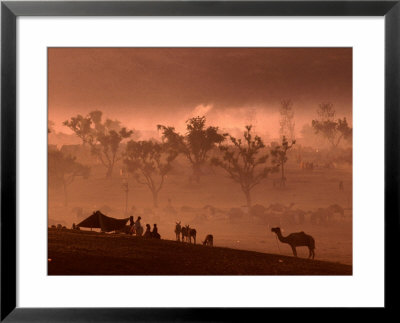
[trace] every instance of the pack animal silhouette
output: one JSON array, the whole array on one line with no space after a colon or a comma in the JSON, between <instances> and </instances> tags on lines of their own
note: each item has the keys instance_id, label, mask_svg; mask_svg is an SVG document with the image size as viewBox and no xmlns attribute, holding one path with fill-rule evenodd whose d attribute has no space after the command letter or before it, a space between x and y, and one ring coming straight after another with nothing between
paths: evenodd
<instances>
[{"instance_id":1,"label":"pack animal silhouette","mask_svg":"<svg viewBox=\"0 0 400 323\"><path fill-rule=\"evenodd\" d=\"M185 227L184 225L181 229L182 242L185 242L186 239L186 241L190 240L188 238L188 231L189 227L187 224Z\"/></svg>"},{"instance_id":2,"label":"pack animal silhouette","mask_svg":"<svg viewBox=\"0 0 400 323\"><path fill-rule=\"evenodd\" d=\"M181 222L181 221L177 222L176 221L175 231L174 231L176 235L176 241L180 241L180 235L182 231Z\"/></svg>"},{"instance_id":3,"label":"pack animal silhouette","mask_svg":"<svg viewBox=\"0 0 400 323\"><path fill-rule=\"evenodd\" d=\"M294 256L297 257L297 254L296 247L301 246L307 246L309 249L309 258L310 258L314 259L315 253L314 251L315 247L315 241L313 237L303 232L292 233L285 237L282 235L281 230L279 227L275 227L277 228L272 228L271 231L276 233L278 238L282 243L286 243L290 245L292 249Z\"/></svg>"},{"instance_id":4,"label":"pack animal silhouette","mask_svg":"<svg viewBox=\"0 0 400 323\"><path fill-rule=\"evenodd\" d=\"M189 225L185 225L184 228L183 226L181 231L182 237L182 241L185 241L185 237L187 242L191 243L193 237L194 243L195 245L196 243L196 233L197 235L196 229L192 228L191 229Z\"/></svg>"},{"instance_id":5,"label":"pack animal silhouette","mask_svg":"<svg viewBox=\"0 0 400 323\"><path fill-rule=\"evenodd\" d=\"M192 228L191 227L190 229L188 225L188 233L189 242L190 244L193 237L194 243L195 245L196 243L196 236L197 232L196 229Z\"/></svg>"},{"instance_id":6,"label":"pack animal silhouette","mask_svg":"<svg viewBox=\"0 0 400 323\"><path fill-rule=\"evenodd\" d=\"M213 235L209 234L208 234L203 242L203 245L213 246Z\"/></svg>"}]
</instances>

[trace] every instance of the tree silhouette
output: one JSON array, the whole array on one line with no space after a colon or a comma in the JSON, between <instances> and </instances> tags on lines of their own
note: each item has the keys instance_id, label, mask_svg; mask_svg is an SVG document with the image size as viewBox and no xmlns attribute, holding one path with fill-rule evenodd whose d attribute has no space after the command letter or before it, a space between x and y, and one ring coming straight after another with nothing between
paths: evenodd
<instances>
[{"instance_id":1,"label":"tree silhouette","mask_svg":"<svg viewBox=\"0 0 400 323\"><path fill-rule=\"evenodd\" d=\"M312 126L314 129L316 134L321 134L330 144L333 149L337 148L342 139L351 140L352 136L352 128L350 128L345 117L342 119L335 119L335 115L336 113L331 103L323 103L319 105L318 113L319 119L312 120Z\"/></svg>"},{"instance_id":2,"label":"tree silhouette","mask_svg":"<svg viewBox=\"0 0 400 323\"><path fill-rule=\"evenodd\" d=\"M286 183L286 179L284 171L284 166L288 159L287 158L287 151L292 148L296 141L292 140L290 145L289 143L285 136L283 136L282 140L282 144L279 146L274 147L271 151L271 154L273 157L272 163L281 168L281 187L285 187Z\"/></svg>"},{"instance_id":3,"label":"tree silhouette","mask_svg":"<svg viewBox=\"0 0 400 323\"><path fill-rule=\"evenodd\" d=\"M197 183L199 183L201 174L201 166L204 165L208 158L208 152L225 139L224 136L218 133L218 127L211 127L213 126L206 127L206 120L205 116L197 116L186 121L186 127L187 131L185 135L182 135L175 131L175 127L169 127L162 125L158 125L157 128L162 131L163 140L173 149L178 153L184 154L192 166L193 176Z\"/></svg>"},{"instance_id":4,"label":"tree silhouette","mask_svg":"<svg viewBox=\"0 0 400 323\"><path fill-rule=\"evenodd\" d=\"M63 122L64 125L70 128L82 141L84 145L86 144L90 145L92 154L96 156L106 169L106 177L110 179L115 163L122 158L118 154L120 144L124 139L129 138L133 133L132 129L128 131L125 127L121 127L119 121L107 119L102 123L102 112L97 110L91 112L85 117L79 115Z\"/></svg>"},{"instance_id":5,"label":"tree silhouette","mask_svg":"<svg viewBox=\"0 0 400 323\"><path fill-rule=\"evenodd\" d=\"M281 117L280 122L280 133L281 137L285 137L290 139L288 140L295 140L295 135L294 130L295 126L294 117L293 104L291 100L282 100L281 102L280 113Z\"/></svg>"},{"instance_id":6,"label":"tree silhouette","mask_svg":"<svg viewBox=\"0 0 400 323\"><path fill-rule=\"evenodd\" d=\"M90 167L84 165L76 161L76 157L68 155L64 155L61 151L53 149L48 149L48 174L49 186L58 187L62 186L64 191L64 205L68 207L68 186L74 181L76 177L81 177L85 179L89 177L90 171Z\"/></svg>"},{"instance_id":7,"label":"tree silhouette","mask_svg":"<svg viewBox=\"0 0 400 323\"><path fill-rule=\"evenodd\" d=\"M211 163L214 165L221 167L228 173L228 177L239 184L246 198L247 206L251 208L251 190L263 180L267 177L270 172L277 169L273 166L269 167L265 166L268 158L268 154L261 151L265 148L265 146L261 138L257 135L253 137L251 133L252 125L245 126L244 140L236 138L228 134L223 135L229 138L231 145L220 145L219 148L222 153L222 158L212 158Z\"/></svg>"},{"instance_id":8,"label":"tree silhouette","mask_svg":"<svg viewBox=\"0 0 400 323\"><path fill-rule=\"evenodd\" d=\"M128 172L132 174L137 182L147 186L152 193L153 199L154 207L158 208L158 195L163 186L166 177L172 168L171 163L177 156L177 152L169 148L166 144L149 141L135 141L131 140L127 144L124 161L127 167Z\"/></svg>"}]
</instances>

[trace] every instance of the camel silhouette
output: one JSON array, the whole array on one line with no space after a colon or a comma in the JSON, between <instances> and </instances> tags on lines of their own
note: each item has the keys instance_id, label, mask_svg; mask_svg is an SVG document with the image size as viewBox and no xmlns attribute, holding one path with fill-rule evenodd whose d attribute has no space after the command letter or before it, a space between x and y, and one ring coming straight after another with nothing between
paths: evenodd
<instances>
[{"instance_id":1,"label":"camel silhouette","mask_svg":"<svg viewBox=\"0 0 400 323\"><path fill-rule=\"evenodd\" d=\"M276 233L278 238L282 243L286 243L290 245L292 249L294 256L297 257L297 254L296 247L301 246L307 246L309 249L309 257L307 258L311 258L314 259L315 253L314 251L315 247L315 241L313 237L302 232L292 233L285 237L282 235L281 230L279 227L275 227L277 228L272 228L271 231Z\"/></svg>"}]
</instances>

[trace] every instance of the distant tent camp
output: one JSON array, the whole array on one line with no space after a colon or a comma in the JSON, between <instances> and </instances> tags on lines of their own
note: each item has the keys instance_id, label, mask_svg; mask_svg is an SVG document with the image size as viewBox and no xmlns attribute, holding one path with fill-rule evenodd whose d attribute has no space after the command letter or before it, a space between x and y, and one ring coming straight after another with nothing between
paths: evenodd
<instances>
[{"instance_id":1,"label":"distant tent camp","mask_svg":"<svg viewBox=\"0 0 400 323\"><path fill-rule=\"evenodd\" d=\"M123 228L127 225L126 224L129 219L130 218L122 219L117 219L110 217L107 216L103 214L99 211L94 212L94 213L84 220L77 225L78 227L93 228L100 228L102 232L107 232L124 229Z\"/></svg>"}]
</instances>

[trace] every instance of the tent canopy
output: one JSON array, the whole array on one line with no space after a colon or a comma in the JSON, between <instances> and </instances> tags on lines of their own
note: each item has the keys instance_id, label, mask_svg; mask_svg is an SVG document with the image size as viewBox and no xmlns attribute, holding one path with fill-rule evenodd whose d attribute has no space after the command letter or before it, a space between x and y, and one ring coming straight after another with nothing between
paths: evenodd
<instances>
[{"instance_id":1,"label":"tent canopy","mask_svg":"<svg viewBox=\"0 0 400 323\"><path fill-rule=\"evenodd\" d=\"M120 230L124 228L129 218L123 219L117 219L110 217L107 216L103 214L99 211L95 211L95 212L77 225L78 227L95 228L100 228L102 231L107 232L111 231Z\"/></svg>"}]
</instances>

